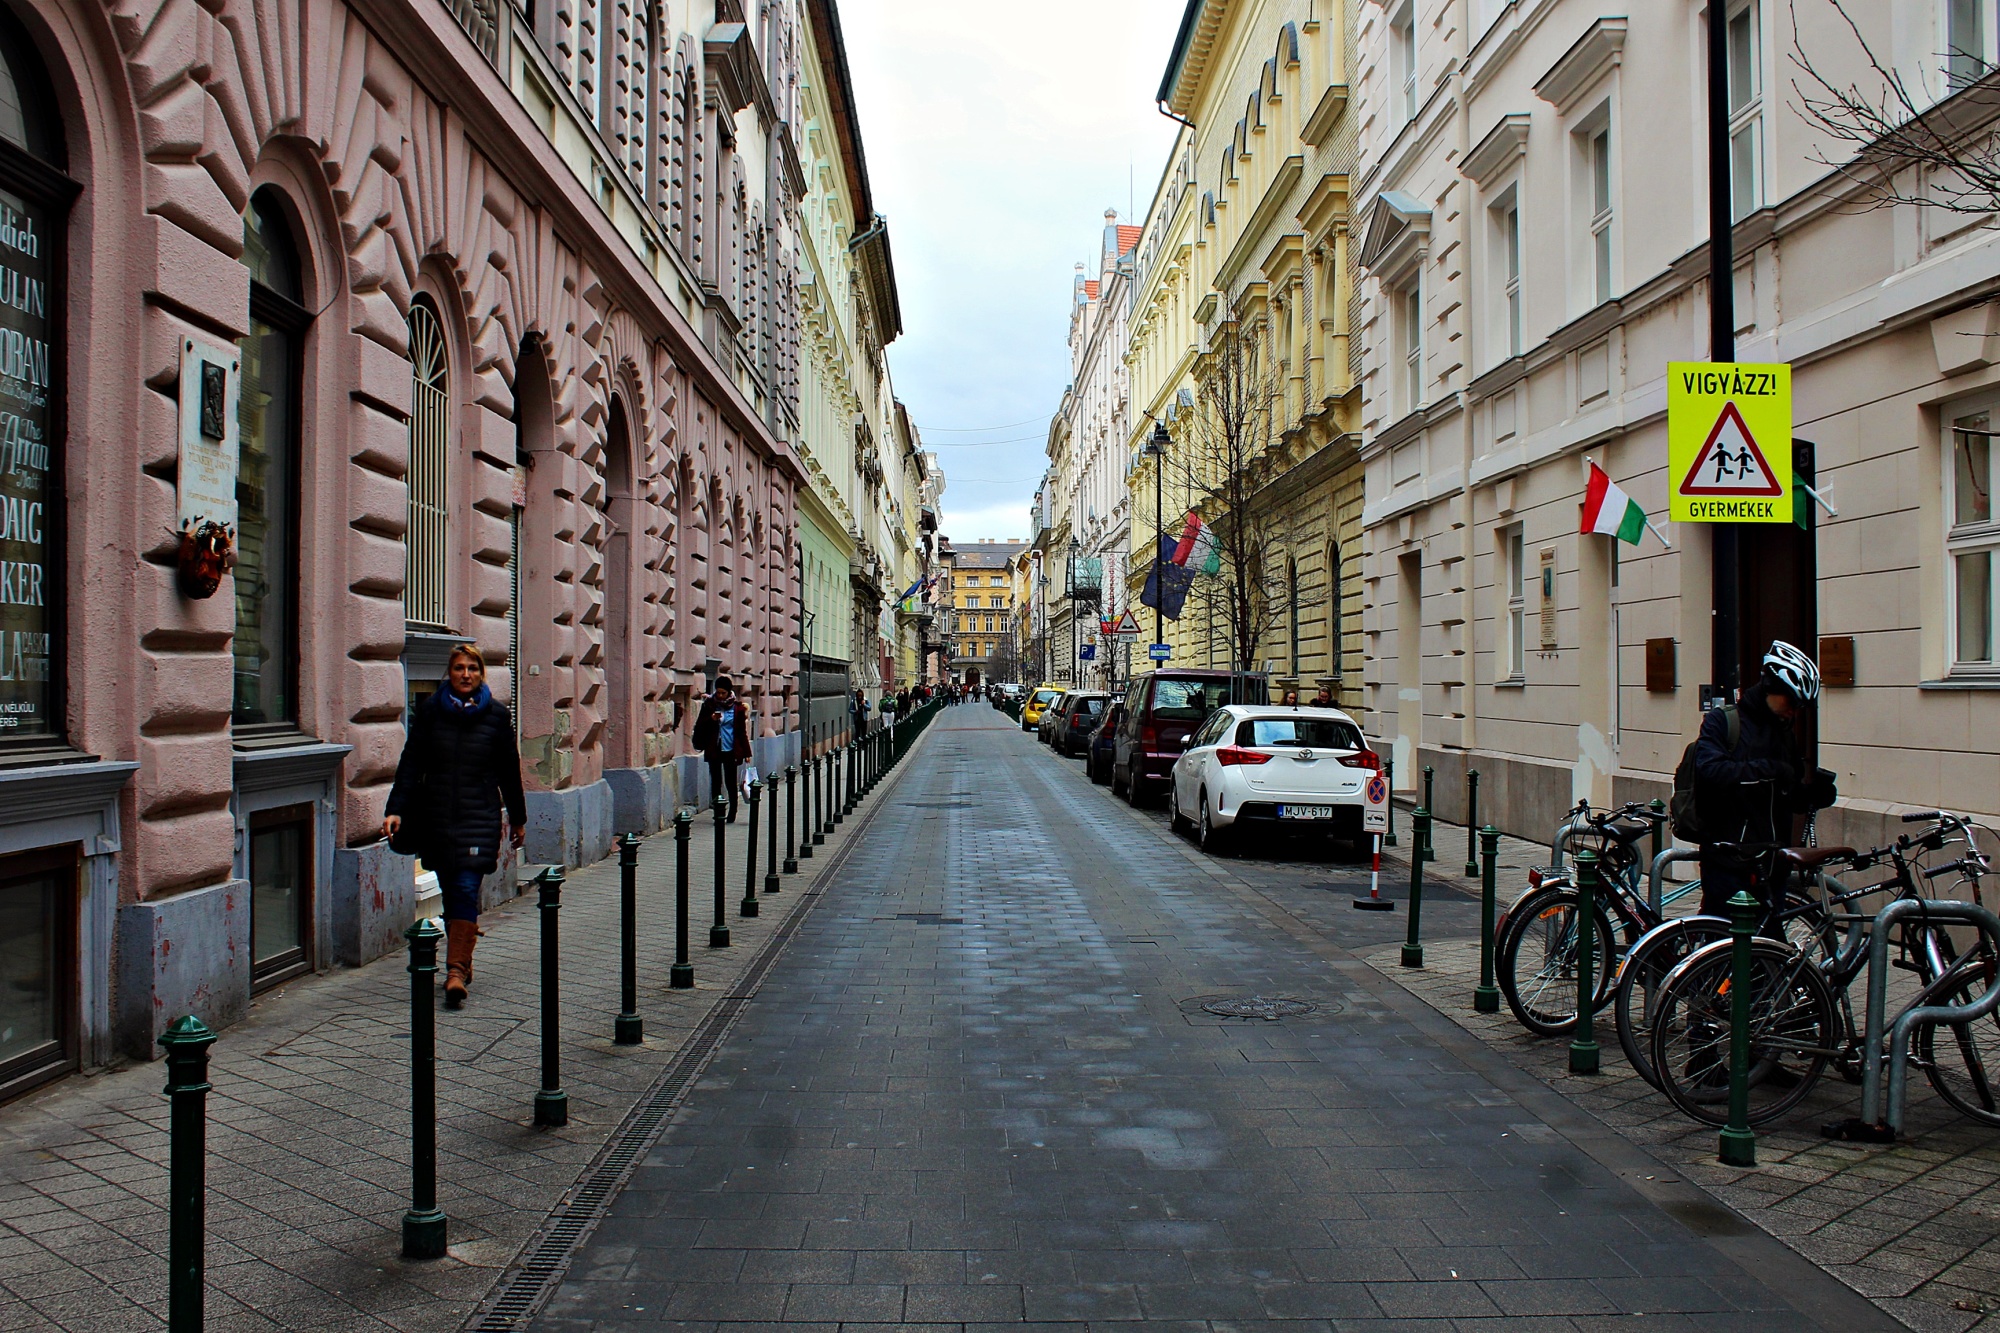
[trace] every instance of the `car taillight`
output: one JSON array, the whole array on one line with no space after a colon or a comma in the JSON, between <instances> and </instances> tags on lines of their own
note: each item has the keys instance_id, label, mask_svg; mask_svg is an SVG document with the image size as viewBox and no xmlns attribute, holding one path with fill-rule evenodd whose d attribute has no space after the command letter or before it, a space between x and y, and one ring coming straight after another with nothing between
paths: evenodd
<instances>
[{"instance_id":1,"label":"car taillight","mask_svg":"<svg viewBox=\"0 0 2000 1333\"><path fill-rule=\"evenodd\" d=\"M1152 721L1143 721L1138 725L1137 736L1140 747L1147 750L1152 750L1158 748L1158 728Z\"/></svg>"},{"instance_id":2,"label":"car taillight","mask_svg":"<svg viewBox=\"0 0 2000 1333\"><path fill-rule=\"evenodd\" d=\"M1381 766L1380 756L1373 751L1361 750L1352 754L1341 757L1338 762L1343 766L1374 771L1379 771Z\"/></svg>"},{"instance_id":3,"label":"car taillight","mask_svg":"<svg viewBox=\"0 0 2000 1333\"><path fill-rule=\"evenodd\" d=\"M1272 755L1258 751L1236 747L1225 747L1217 750L1216 755L1218 762L1224 766L1249 765L1260 765L1270 762Z\"/></svg>"}]
</instances>

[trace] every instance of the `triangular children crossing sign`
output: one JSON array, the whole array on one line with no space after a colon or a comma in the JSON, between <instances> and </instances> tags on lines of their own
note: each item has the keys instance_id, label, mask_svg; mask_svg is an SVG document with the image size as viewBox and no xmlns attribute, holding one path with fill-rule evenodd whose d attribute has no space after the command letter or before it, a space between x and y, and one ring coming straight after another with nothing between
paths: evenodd
<instances>
[{"instance_id":1,"label":"triangular children crossing sign","mask_svg":"<svg viewBox=\"0 0 2000 1333\"><path fill-rule=\"evenodd\" d=\"M1791 389L1789 364L1670 363L1668 381L1670 517L1676 522L1790 522L1792 517L1791 470Z\"/></svg>"}]
</instances>

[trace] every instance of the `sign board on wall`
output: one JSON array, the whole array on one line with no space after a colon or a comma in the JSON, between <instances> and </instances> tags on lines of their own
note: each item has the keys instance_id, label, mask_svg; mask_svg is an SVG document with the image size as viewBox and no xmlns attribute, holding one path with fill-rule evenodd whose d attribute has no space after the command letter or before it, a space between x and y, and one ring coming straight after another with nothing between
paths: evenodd
<instances>
[{"instance_id":1,"label":"sign board on wall","mask_svg":"<svg viewBox=\"0 0 2000 1333\"><path fill-rule=\"evenodd\" d=\"M1554 652L1558 650L1558 640L1555 589L1555 548L1541 548L1539 552L1539 623L1541 652Z\"/></svg>"},{"instance_id":2,"label":"sign board on wall","mask_svg":"<svg viewBox=\"0 0 2000 1333\"><path fill-rule=\"evenodd\" d=\"M1791 367L1785 363L1743 363L1674 362L1668 368L1670 518L1676 522L1791 523L1793 511Z\"/></svg>"},{"instance_id":3,"label":"sign board on wall","mask_svg":"<svg viewBox=\"0 0 2000 1333\"><path fill-rule=\"evenodd\" d=\"M178 523L183 534L208 522L222 526L234 540L237 519L237 486L239 462L238 397L240 393L239 354L235 348L213 346L194 339L183 339L179 409Z\"/></svg>"}]
</instances>

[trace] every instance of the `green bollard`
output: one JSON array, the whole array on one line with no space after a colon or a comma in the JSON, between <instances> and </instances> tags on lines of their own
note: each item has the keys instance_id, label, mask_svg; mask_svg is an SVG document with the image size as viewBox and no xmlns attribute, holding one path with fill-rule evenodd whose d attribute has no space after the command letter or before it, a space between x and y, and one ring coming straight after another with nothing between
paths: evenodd
<instances>
[{"instance_id":1,"label":"green bollard","mask_svg":"<svg viewBox=\"0 0 2000 1333\"><path fill-rule=\"evenodd\" d=\"M411 1141L412 1201L402 1220L402 1257L425 1261L444 1257L447 1250L447 1217L437 1204L436 1095L435 1034L436 1012L435 986L438 944L446 932L428 917L412 924L404 933L408 942L411 1001Z\"/></svg>"},{"instance_id":2,"label":"green bollard","mask_svg":"<svg viewBox=\"0 0 2000 1333\"><path fill-rule=\"evenodd\" d=\"M1496 908L1496 866L1500 835L1498 829L1489 824L1480 833L1482 859L1481 876L1481 963L1480 980L1474 991L1473 1006L1477 1013L1498 1013L1501 997L1495 984L1494 962Z\"/></svg>"},{"instance_id":3,"label":"green bollard","mask_svg":"<svg viewBox=\"0 0 2000 1333\"><path fill-rule=\"evenodd\" d=\"M1420 968L1424 966L1424 955L1420 937L1420 925L1424 858L1420 853L1427 844L1430 829L1431 817L1426 807L1420 807L1412 813L1413 841L1408 911L1409 924L1407 938L1401 952L1401 965L1408 968Z\"/></svg>"},{"instance_id":4,"label":"green bollard","mask_svg":"<svg viewBox=\"0 0 2000 1333\"><path fill-rule=\"evenodd\" d=\"M1385 810L1387 824L1382 843L1384 847L1393 848L1399 846L1395 829L1394 780L1395 766L1393 760L1386 760L1383 765L1383 773L1389 796Z\"/></svg>"},{"instance_id":5,"label":"green bollard","mask_svg":"<svg viewBox=\"0 0 2000 1333\"><path fill-rule=\"evenodd\" d=\"M1569 1048L1569 1072L1574 1075L1594 1075L1600 1072L1600 1048L1594 1036L1596 913L1599 868L1597 852L1586 847L1575 856L1577 899L1577 957L1578 1011L1574 1038Z\"/></svg>"},{"instance_id":6,"label":"green bollard","mask_svg":"<svg viewBox=\"0 0 2000 1333\"><path fill-rule=\"evenodd\" d=\"M621 885L621 1010L614 1020L614 1045L637 1045L643 1042L643 1021L637 1009L636 910L636 878L640 840L636 834L627 833L619 839L619 862Z\"/></svg>"},{"instance_id":7,"label":"green bollard","mask_svg":"<svg viewBox=\"0 0 2000 1333\"><path fill-rule=\"evenodd\" d=\"M1434 810L1433 786L1434 782L1434 767L1426 764L1423 770L1423 798L1422 807L1426 812ZM1432 844L1434 831L1427 820L1421 840L1416 844L1420 849L1421 859L1426 862L1436 861L1435 850Z\"/></svg>"},{"instance_id":8,"label":"green bollard","mask_svg":"<svg viewBox=\"0 0 2000 1333\"><path fill-rule=\"evenodd\" d=\"M170 1333L201 1333L205 1314L205 1098L212 1085L208 1082L208 1050L217 1038L198 1017L187 1015L175 1021L157 1041L165 1050L168 1077L164 1090L170 1101L169 1153L169 1327Z\"/></svg>"},{"instance_id":9,"label":"green bollard","mask_svg":"<svg viewBox=\"0 0 2000 1333\"><path fill-rule=\"evenodd\" d=\"M534 1098L534 1124L545 1127L562 1127L568 1123L567 1093L561 1088L559 1010L559 910L564 877L560 867L550 866L543 871L539 879L541 990L541 1086Z\"/></svg>"},{"instance_id":10,"label":"green bollard","mask_svg":"<svg viewBox=\"0 0 2000 1333\"><path fill-rule=\"evenodd\" d=\"M1756 1137L1749 1123L1749 1084L1752 952L1759 904L1746 890L1739 890L1728 901L1732 922L1731 1014L1728 1121L1719 1134L1718 1159L1724 1165L1746 1167L1756 1166Z\"/></svg>"},{"instance_id":11,"label":"green bollard","mask_svg":"<svg viewBox=\"0 0 2000 1333\"><path fill-rule=\"evenodd\" d=\"M754 780L748 784L747 796L749 817L748 822L746 852L746 875L743 899L739 905L739 917L757 917L759 913L756 870L760 783Z\"/></svg>"},{"instance_id":12,"label":"green bollard","mask_svg":"<svg viewBox=\"0 0 2000 1333\"><path fill-rule=\"evenodd\" d=\"M726 791L717 790L713 795L713 880L712 884L713 918L708 947L715 948L731 947L730 929L727 923L726 848L725 842L728 795Z\"/></svg>"},{"instance_id":13,"label":"green bollard","mask_svg":"<svg viewBox=\"0 0 2000 1333\"><path fill-rule=\"evenodd\" d=\"M1469 878L1479 876L1480 869L1476 854L1478 822L1478 792L1480 775L1477 769L1469 769L1467 773L1467 854L1464 874Z\"/></svg>"},{"instance_id":14,"label":"green bollard","mask_svg":"<svg viewBox=\"0 0 2000 1333\"><path fill-rule=\"evenodd\" d=\"M691 807L681 807L675 813L676 871L676 919L675 923L676 955L670 970L669 986L673 989L689 989L695 986L694 973L690 959L690 860L691 834L694 812Z\"/></svg>"},{"instance_id":15,"label":"green bollard","mask_svg":"<svg viewBox=\"0 0 2000 1333\"><path fill-rule=\"evenodd\" d=\"M1651 844L1653 860L1657 860L1665 848L1666 821L1665 816L1667 808L1666 803L1661 799L1656 797L1648 804L1653 816L1653 824Z\"/></svg>"}]
</instances>

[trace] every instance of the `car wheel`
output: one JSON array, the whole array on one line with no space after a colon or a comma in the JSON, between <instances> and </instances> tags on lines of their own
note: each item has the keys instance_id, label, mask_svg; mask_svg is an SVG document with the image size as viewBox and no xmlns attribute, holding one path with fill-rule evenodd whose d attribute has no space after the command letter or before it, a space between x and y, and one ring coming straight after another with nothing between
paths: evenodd
<instances>
[{"instance_id":1,"label":"car wheel","mask_svg":"<svg viewBox=\"0 0 2000 1333\"><path fill-rule=\"evenodd\" d=\"M1103 766L1096 759L1094 753L1086 759L1087 772L1093 785L1105 785L1109 780Z\"/></svg>"},{"instance_id":2,"label":"car wheel","mask_svg":"<svg viewBox=\"0 0 2000 1333\"><path fill-rule=\"evenodd\" d=\"M1221 856L1227 855L1226 838L1223 831L1216 828L1211 820L1207 795L1205 788L1201 793L1198 839L1201 850L1211 855Z\"/></svg>"},{"instance_id":3,"label":"car wheel","mask_svg":"<svg viewBox=\"0 0 2000 1333\"><path fill-rule=\"evenodd\" d=\"M1143 789L1143 779L1134 767L1128 770L1126 786L1126 800L1133 809L1141 809L1145 808L1146 798Z\"/></svg>"},{"instance_id":4,"label":"car wheel","mask_svg":"<svg viewBox=\"0 0 2000 1333\"><path fill-rule=\"evenodd\" d=\"M1127 784L1121 780L1120 775L1121 771L1113 758L1110 764L1110 771L1109 780L1113 796L1125 796L1127 789Z\"/></svg>"},{"instance_id":5,"label":"car wheel","mask_svg":"<svg viewBox=\"0 0 2000 1333\"><path fill-rule=\"evenodd\" d=\"M1179 803L1177 788L1170 783L1169 790L1170 827L1175 834L1185 836L1193 829L1193 823L1182 813Z\"/></svg>"}]
</instances>

